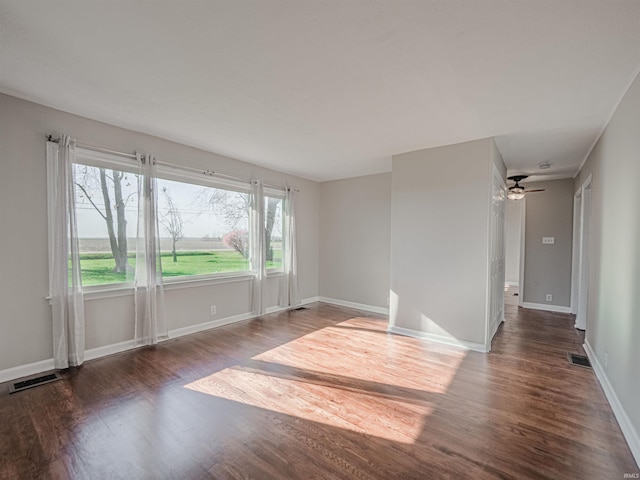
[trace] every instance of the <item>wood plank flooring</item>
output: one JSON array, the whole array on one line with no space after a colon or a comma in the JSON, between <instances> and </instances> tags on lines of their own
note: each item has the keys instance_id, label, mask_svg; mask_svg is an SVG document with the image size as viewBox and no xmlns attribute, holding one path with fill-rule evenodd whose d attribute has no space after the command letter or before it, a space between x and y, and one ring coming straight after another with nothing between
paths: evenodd
<instances>
[{"instance_id":1,"label":"wood plank flooring","mask_svg":"<svg viewBox=\"0 0 640 480\"><path fill-rule=\"evenodd\" d=\"M163 344L85 363L83 367L64 372L63 380L8 396L8 383L0 386L0 479L247 479L461 479L617 479L639 471L592 371L567 364L566 351L580 352L582 340L569 315L522 310L508 300L506 307L507 320L495 337L492 354L486 355L385 333L386 321L359 311L318 303L305 310L275 314L169 341Z\"/></svg>"}]
</instances>

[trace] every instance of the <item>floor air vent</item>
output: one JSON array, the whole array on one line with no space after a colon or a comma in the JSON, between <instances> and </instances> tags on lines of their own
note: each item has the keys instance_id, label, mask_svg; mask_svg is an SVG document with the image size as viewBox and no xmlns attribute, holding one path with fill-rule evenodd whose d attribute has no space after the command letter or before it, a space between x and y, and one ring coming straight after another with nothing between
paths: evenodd
<instances>
[{"instance_id":1,"label":"floor air vent","mask_svg":"<svg viewBox=\"0 0 640 480\"><path fill-rule=\"evenodd\" d=\"M586 356L570 353L568 353L567 355L570 364L588 368L592 368L589 360Z\"/></svg>"},{"instance_id":2,"label":"floor air vent","mask_svg":"<svg viewBox=\"0 0 640 480\"><path fill-rule=\"evenodd\" d=\"M297 311L306 310L309 308L305 307L296 307L298 308L294 308L293 311Z\"/></svg>"},{"instance_id":3,"label":"floor air vent","mask_svg":"<svg viewBox=\"0 0 640 480\"><path fill-rule=\"evenodd\" d=\"M24 380L16 382L10 385L9 392L11 394L47 383L49 383L61 379L60 375L56 372L42 375L35 377L28 378Z\"/></svg>"}]
</instances>

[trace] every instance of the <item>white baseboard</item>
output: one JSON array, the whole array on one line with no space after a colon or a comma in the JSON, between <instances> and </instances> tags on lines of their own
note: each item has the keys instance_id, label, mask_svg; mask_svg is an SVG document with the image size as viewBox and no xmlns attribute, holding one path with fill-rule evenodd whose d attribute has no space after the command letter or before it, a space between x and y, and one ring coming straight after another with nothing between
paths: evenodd
<instances>
[{"instance_id":1,"label":"white baseboard","mask_svg":"<svg viewBox=\"0 0 640 480\"><path fill-rule=\"evenodd\" d=\"M513 282L505 281L505 286L514 287L519 287L519 282Z\"/></svg>"},{"instance_id":2,"label":"white baseboard","mask_svg":"<svg viewBox=\"0 0 640 480\"><path fill-rule=\"evenodd\" d=\"M292 307L282 307L275 305L277 306L267 307L265 310L265 314L277 313L280 312L285 311L291 308Z\"/></svg>"},{"instance_id":3,"label":"white baseboard","mask_svg":"<svg viewBox=\"0 0 640 480\"><path fill-rule=\"evenodd\" d=\"M53 358L19 366L3 370L0 370L0 384L5 382L55 369ZM170 330L168 339L175 338L186 335L256 317L253 313L248 313L191 326ZM84 360L87 361L96 359L137 348L134 339L91 349L85 351Z\"/></svg>"},{"instance_id":4,"label":"white baseboard","mask_svg":"<svg viewBox=\"0 0 640 480\"><path fill-rule=\"evenodd\" d=\"M603 368L588 341L585 341L583 346L591 363L592 367L610 405L635 460L636 464L640 466L640 436L634 426L631 422L615 392Z\"/></svg>"},{"instance_id":5,"label":"white baseboard","mask_svg":"<svg viewBox=\"0 0 640 480\"><path fill-rule=\"evenodd\" d=\"M0 383L2 383L24 377L41 373L47 371L54 370L54 360L53 358L6 369L0 371Z\"/></svg>"},{"instance_id":6,"label":"white baseboard","mask_svg":"<svg viewBox=\"0 0 640 480\"><path fill-rule=\"evenodd\" d=\"M203 331L237 322L251 319L257 317L257 315L250 313L246 313L202 323L196 325L192 325L171 330L168 333L169 339L175 338Z\"/></svg>"},{"instance_id":7,"label":"white baseboard","mask_svg":"<svg viewBox=\"0 0 640 480\"><path fill-rule=\"evenodd\" d=\"M36 362L0 370L0 383L6 382L55 369L53 358ZM250 312L217 320L171 330L168 333L168 339L175 338L237 322L251 319L258 316ZM96 359L130 350L137 347L134 340L128 340L126 341L86 350L84 358L87 361ZM321 301L378 313L384 313L381 308L347 302L343 302L339 300L327 299L320 300L320 297L310 297L301 301L300 305L304 305ZM277 311L286 310L290 307L283 308L278 306L267 309L267 313L271 313Z\"/></svg>"},{"instance_id":8,"label":"white baseboard","mask_svg":"<svg viewBox=\"0 0 640 480\"><path fill-rule=\"evenodd\" d=\"M524 308L540 310L553 312L560 313L566 313L571 314L571 307L562 306L547 304L542 304L526 302L523 302L522 307Z\"/></svg>"},{"instance_id":9,"label":"white baseboard","mask_svg":"<svg viewBox=\"0 0 640 480\"><path fill-rule=\"evenodd\" d=\"M137 347L137 346L134 340L126 340L128 341L121 342L114 344L104 346L91 349L85 351L84 360L87 361L123 352Z\"/></svg>"},{"instance_id":10,"label":"white baseboard","mask_svg":"<svg viewBox=\"0 0 640 480\"><path fill-rule=\"evenodd\" d=\"M389 309L381 307L347 301L332 298L324 297L318 297L317 301L350 308L386 315L390 314L389 313Z\"/></svg>"},{"instance_id":11,"label":"white baseboard","mask_svg":"<svg viewBox=\"0 0 640 480\"><path fill-rule=\"evenodd\" d=\"M466 350L470 350L483 353L487 353L487 348L482 344L461 340L451 337L418 331L395 326L390 326L387 331L390 333L417 338L462 348Z\"/></svg>"},{"instance_id":12,"label":"white baseboard","mask_svg":"<svg viewBox=\"0 0 640 480\"><path fill-rule=\"evenodd\" d=\"M311 297L306 299L302 299L299 304L292 306L283 307L277 306L267 307L265 310L265 314L269 314L274 313L285 311L309 304L314 303L318 301L318 297Z\"/></svg>"}]
</instances>

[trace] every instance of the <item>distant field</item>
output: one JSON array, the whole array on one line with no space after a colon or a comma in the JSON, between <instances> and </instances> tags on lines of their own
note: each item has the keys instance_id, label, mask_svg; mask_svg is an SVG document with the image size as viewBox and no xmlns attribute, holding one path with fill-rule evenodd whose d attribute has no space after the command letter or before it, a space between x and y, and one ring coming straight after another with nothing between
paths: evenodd
<instances>
[{"instance_id":1,"label":"distant field","mask_svg":"<svg viewBox=\"0 0 640 480\"><path fill-rule=\"evenodd\" d=\"M187 237L180 240L177 244L179 250L190 251L232 250L219 238L197 238ZM79 238L79 248L81 253L97 253L101 252L110 253L110 246L108 238ZM171 239L167 238L160 238L160 246L162 251L167 251L171 250ZM127 238L127 247L130 252L135 252L136 242L136 238Z\"/></svg>"},{"instance_id":2,"label":"distant field","mask_svg":"<svg viewBox=\"0 0 640 480\"><path fill-rule=\"evenodd\" d=\"M227 249L216 251L188 251L178 252L177 262L173 262L171 253L163 253L161 257L163 277L171 277L239 271L249 269L248 261L243 258L241 254L234 250ZM114 261L110 253L82 253L80 259L83 285L87 286L101 284L119 283L133 280L133 271L126 273L113 273ZM281 250L274 250L274 262L268 262L267 268L279 267L281 263ZM130 254L130 265L135 267L135 254Z\"/></svg>"}]
</instances>

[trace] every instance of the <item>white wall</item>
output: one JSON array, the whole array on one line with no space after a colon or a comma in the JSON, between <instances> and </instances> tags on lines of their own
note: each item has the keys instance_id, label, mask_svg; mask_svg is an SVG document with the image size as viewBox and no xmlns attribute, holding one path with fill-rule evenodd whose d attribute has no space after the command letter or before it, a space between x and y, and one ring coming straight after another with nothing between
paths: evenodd
<instances>
[{"instance_id":1,"label":"white wall","mask_svg":"<svg viewBox=\"0 0 640 480\"><path fill-rule=\"evenodd\" d=\"M389 258L391 187L391 174L385 173L322 183L320 187L320 256L322 260L320 267L319 296L386 309L389 292Z\"/></svg>"},{"instance_id":2,"label":"white wall","mask_svg":"<svg viewBox=\"0 0 640 480\"><path fill-rule=\"evenodd\" d=\"M519 285L520 265L522 214L525 203L522 201L507 200L505 208L505 281L508 285Z\"/></svg>"},{"instance_id":3,"label":"white wall","mask_svg":"<svg viewBox=\"0 0 640 480\"><path fill-rule=\"evenodd\" d=\"M416 332L421 336L435 336L468 343L479 349L485 348L488 308L489 248L489 219L493 164L498 164L500 173L504 176L505 169L492 138L453 145L417 151L394 156L392 170L391 243L391 282L390 327Z\"/></svg>"},{"instance_id":4,"label":"white wall","mask_svg":"<svg viewBox=\"0 0 640 480\"><path fill-rule=\"evenodd\" d=\"M586 340L595 357L596 369L636 459L640 464L640 376L638 372L640 365L640 192L638 185L640 177L640 78L636 78L620 104L575 181L574 189L579 188L592 173L592 214L591 218L589 288Z\"/></svg>"},{"instance_id":5,"label":"white wall","mask_svg":"<svg viewBox=\"0 0 640 480\"><path fill-rule=\"evenodd\" d=\"M45 298L48 292L46 171L45 162L45 135L68 133L81 142L125 152L142 151L155 154L158 159L197 168L210 169L245 178L261 178L270 183L281 184L285 182L300 190L296 197L300 290L303 299L318 296L318 249L319 183L269 170L236 160L66 113L5 95L0 95L0 303L0 371L52 358L52 333L50 308ZM249 312L249 287L247 281L179 289L168 289L166 299L170 330ZM133 338L133 300L131 295L112 298L86 300L86 348L91 349L129 340ZM212 304L217 304L218 315L212 318L209 309ZM267 306L276 304L273 297Z\"/></svg>"},{"instance_id":6,"label":"white wall","mask_svg":"<svg viewBox=\"0 0 640 480\"><path fill-rule=\"evenodd\" d=\"M524 302L538 305L544 305L550 308L559 308L560 311L569 309L571 301L571 278L573 227L573 198L574 192L572 179L565 179L532 183L526 186L533 189L542 189L546 191L526 194L525 233ZM551 245L542 243L542 237L554 237L555 243ZM552 294L552 301L546 301L546 294Z\"/></svg>"}]
</instances>

